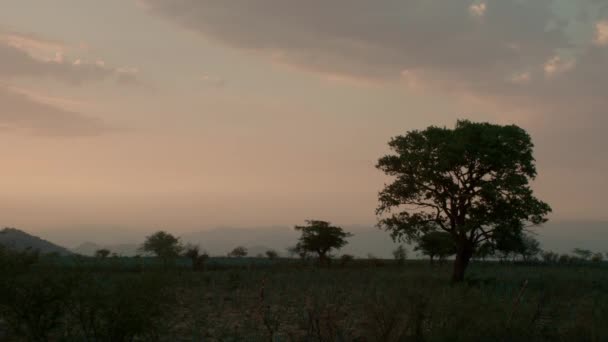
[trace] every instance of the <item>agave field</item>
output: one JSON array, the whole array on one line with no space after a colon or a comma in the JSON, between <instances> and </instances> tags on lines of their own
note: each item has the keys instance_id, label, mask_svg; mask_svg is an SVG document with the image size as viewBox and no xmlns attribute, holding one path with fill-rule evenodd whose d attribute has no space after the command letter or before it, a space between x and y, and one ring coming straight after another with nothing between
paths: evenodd
<instances>
[{"instance_id":1,"label":"agave field","mask_svg":"<svg viewBox=\"0 0 608 342\"><path fill-rule=\"evenodd\" d=\"M378 260L355 260L345 264L334 262L329 268L295 260L209 259L207 267L201 271L190 271L185 260L172 265L122 258L114 260L83 259L66 261L27 258L25 254L3 257L0 272L0 340L5 341L575 341L608 341L608 325L604 324L608 313L608 268L601 264L575 265L518 264L490 262L474 262L464 283L449 283L451 264L433 265L423 261L409 261L404 264Z\"/></svg>"}]
</instances>

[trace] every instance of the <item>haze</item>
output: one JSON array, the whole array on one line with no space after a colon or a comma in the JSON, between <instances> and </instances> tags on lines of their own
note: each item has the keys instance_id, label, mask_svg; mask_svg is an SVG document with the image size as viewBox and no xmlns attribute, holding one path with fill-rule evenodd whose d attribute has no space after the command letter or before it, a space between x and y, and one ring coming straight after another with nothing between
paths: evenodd
<instances>
[{"instance_id":1,"label":"haze","mask_svg":"<svg viewBox=\"0 0 608 342\"><path fill-rule=\"evenodd\" d=\"M223 0L0 0L0 153L3 163L0 184L0 223L53 237L53 232L68 229L90 230L101 239L100 226L147 232L162 228L176 233L220 226L254 227L299 224L310 218L328 220L341 225L374 225L378 193L386 179L373 165L387 151L386 142L393 136L432 125L453 126L457 118L500 123L515 123L529 131L535 142L539 174L535 187L538 196L553 206L552 221L608 221L605 207L608 167L605 132L608 128L608 0L483 0L257 0L253 1Z\"/></svg>"}]
</instances>

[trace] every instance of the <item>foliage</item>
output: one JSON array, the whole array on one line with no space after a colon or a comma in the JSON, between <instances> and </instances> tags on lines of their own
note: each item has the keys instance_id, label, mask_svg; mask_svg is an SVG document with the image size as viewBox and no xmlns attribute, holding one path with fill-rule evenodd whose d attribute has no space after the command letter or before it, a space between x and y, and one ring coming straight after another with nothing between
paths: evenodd
<instances>
[{"instance_id":1,"label":"foliage","mask_svg":"<svg viewBox=\"0 0 608 342\"><path fill-rule=\"evenodd\" d=\"M407 250L403 245L399 245L392 253L395 260L400 264L404 264L408 256Z\"/></svg>"},{"instance_id":2,"label":"foliage","mask_svg":"<svg viewBox=\"0 0 608 342\"><path fill-rule=\"evenodd\" d=\"M111 251L107 249L100 249L95 252L95 257L100 258L106 258L110 255Z\"/></svg>"},{"instance_id":3,"label":"foliage","mask_svg":"<svg viewBox=\"0 0 608 342\"><path fill-rule=\"evenodd\" d=\"M590 260L593 255L593 252L589 250L585 249L575 248L573 251L574 254L578 257L585 261L586 261Z\"/></svg>"},{"instance_id":4,"label":"foliage","mask_svg":"<svg viewBox=\"0 0 608 342\"><path fill-rule=\"evenodd\" d=\"M248 252L247 248L246 248L242 246L237 246L227 255L230 257L243 257L247 256Z\"/></svg>"},{"instance_id":5,"label":"foliage","mask_svg":"<svg viewBox=\"0 0 608 342\"><path fill-rule=\"evenodd\" d=\"M591 258L591 261L596 262L602 262L604 259L603 254L600 252L596 252L598 253L594 253Z\"/></svg>"},{"instance_id":6,"label":"foliage","mask_svg":"<svg viewBox=\"0 0 608 342\"><path fill-rule=\"evenodd\" d=\"M493 242L501 232L508 232L513 235L519 235L527 225L537 225L546 221L546 216L551 210L547 204L535 198L529 183L537 174L533 154L533 146L530 136L522 129L513 125L506 126L466 121L458 121L454 129L430 127L422 131L412 131L392 139L388 144L394 153L381 158L377 165L380 170L396 179L379 193L378 215L387 214L380 222L380 226L390 231L394 239L413 241L430 232L441 231L450 233L457 249L452 278L455 282L463 280L465 271L476 249L486 241Z\"/></svg>"},{"instance_id":7,"label":"foliage","mask_svg":"<svg viewBox=\"0 0 608 342\"><path fill-rule=\"evenodd\" d=\"M557 263L559 259L559 255L557 253L550 251L544 251L546 252L542 252L541 255L542 258L545 263Z\"/></svg>"},{"instance_id":8,"label":"foliage","mask_svg":"<svg viewBox=\"0 0 608 342\"><path fill-rule=\"evenodd\" d=\"M316 220L308 220L306 226L297 226L294 228L302 233L297 246L298 251L304 251L312 253L316 253L320 261L328 261L328 255L332 249L340 249L348 243L346 239L347 238L352 236L352 234L344 231L341 227L333 226L328 222Z\"/></svg>"},{"instance_id":9,"label":"foliage","mask_svg":"<svg viewBox=\"0 0 608 342\"><path fill-rule=\"evenodd\" d=\"M265 253L267 258L273 260L277 258L278 257L278 253L274 250L267 250Z\"/></svg>"},{"instance_id":10,"label":"foliage","mask_svg":"<svg viewBox=\"0 0 608 342\"><path fill-rule=\"evenodd\" d=\"M200 252L200 247L197 245L187 245L184 250L183 255L191 260L193 270L197 270L201 271L204 270L206 261L209 257L206 252Z\"/></svg>"},{"instance_id":11,"label":"foliage","mask_svg":"<svg viewBox=\"0 0 608 342\"><path fill-rule=\"evenodd\" d=\"M431 263L433 262L435 257L437 257L441 260L456 253L456 247L454 242L449 233L437 231L433 231L421 236L417 241L417 246L414 251L419 251L423 254L429 256Z\"/></svg>"},{"instance_id":12,"label":"foliage","mask_svg":"<svg viewBox=\"0 0 608 342\"><path fill-rule=\"evenodd\" d=\"M175 258L179 256L183 248L183 247L179 239L171 234L163 231L159 231L147 237L144 243L140 249L141 251L154 254L163 260L167 260Z\"/></svg>"}]
</instances>

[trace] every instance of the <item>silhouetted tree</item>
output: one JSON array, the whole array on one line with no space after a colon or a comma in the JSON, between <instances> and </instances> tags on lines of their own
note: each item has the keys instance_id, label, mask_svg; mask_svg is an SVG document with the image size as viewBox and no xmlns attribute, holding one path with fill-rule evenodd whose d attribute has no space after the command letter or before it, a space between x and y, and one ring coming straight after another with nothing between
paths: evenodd
<instances>
[{"instance_id":1,"label":"silhouetted tree","mask_svg":"<svg viewBox=\"0 0 608 342\"><path fill-rule=\"evenodd\" d=\"M286 248L288 253L292 257L297 255L300 259L305 259L307 258L309 253L304 249L303 249L301 244L299 243L294 246Z\"/></svg>"},{"instance_id":2,"label":"silhouetted tree","mask_svg":"<svg viewBox=\"0 0 608 342\"><path fill-rule=\"evenodd\" d=\"M265 253L268 259L274 260L275 259L278 257L278 253L274 250L267 250Z\"/></svg>"},{"instance_id":3,"label":"silhouetted tree","mask_svg":"<svg viewBox=\"0 0 608 342\"><path fill-rule=\"evenodd\" d=\"M305 251L317 254L321 263L325 263L329 261L328 256L329 252L333 249L339 249L347 244L346 238L351 237L352 234L344 231L341 227L333 226L328 222L315 220L308 220L306 226L296 226L294 229L302 233L297 246L300 251Z\"/></svg>"},{"instance_id":4,"label":"silhouetted tree","mask_svg":"<svg viewBox=\"0 0 608 342\"><path fill-rule=\"evenodd\" d=\"M104 259L108 257L110 254L111 253L110 250L106 249L100 249L95 252L95 257Z\"/></svg>"},{"instance_id":5,"label":"silhouetted tree","mask_svg":"<svg viewBox=\"0 0 608 342\"><path fill-rule=\"evenodd\" d=\"M557 253L550 251L544 251L546 252L542 252L541 255L542 258L545 263L557 263L559 259L559 255Z\"/></svg>"},{"instance_id":6,"label":"silhouetted tree","mask_svg":"<svg viewBox=\"0 0 608 342\"><path fill-rule=\"evenodd\" d=\"M477 259L481 259L483 262L487 258L493 255L494 255L495 251L493 244L489 242L486 242L477 247L474 253L473 258Z\"/></svg>"},{"instance_id":7,"label":"silhouetted tree","mask_svg":"<svg viewBox=\"0 0 608 342\"><path fill-rule=\"evenodd\" d=\"M497 231L506 230L520 235L527 225L536 225L546 222L546 216L551 210L549 206L535 197L528 183L537 175L533 153L533 146L530 136L522 129L513 125L506 126L466 121L458 121L454 129L430 127L422 131L412 131L392 139L388 145L395 152L380 159L376 166L388 175L395 177L394 181L386 186L379 195L378 214L390 214L380 221L379 226L391 231L393 239L412 241L432 231L443 231L449 233L457 248L452 281L462 281L467 267L475 249L487 241L493 241Z\"/></svg>"},{"instance_id":8,"label":"silhouetted tree","mask_svg":"<svg viewBox=\"0 0 608 342\"><path fill-rule=\"evenodd\" d=\"M404 264L406 259L407 259L407 251L403 245L399 245L392 253L394 258L398 263L402 265Z\"/></svg>"},{"instance_id":9,"label":"silhouetted tree","mask_svg":"<svg viewBox=\"0 0 608 342\"><path fill-rule=\"evenodd\" d=\"M159 231L147 237L145 243L139 248L143 252L150 253L154 254L160 258L165 262L170 260L179 256L183 248L181 243L178 238L164 231Z\"/></svg>"},{"instance_id":10,"label":"silhouetted tree","mask_svg":"<svg viewBox=\"0 0 608 342\"><path fill-rule=\"evenodd\" d=\"M441 260L443 260L449 256L456 254L456 247L454 242L449 233L437 231L430 232L420 237L417 241L417 247L415 247L415 251L420 251L424 255L428 255L432 264L436 256Z\"/></svg>"},{"instance_id":11,"label":"silhouetted tree","mask_svg":"<svg viewBox=\"0 0 608 342\"><path fill-rule=\"evenodd\" d=\"M573 251L573 252L576 256L584 261L587 261L592 257L593 253L592 251L584 249L576 248Z\"/></svg>"},{"instance_id":12,"label":"silhouetted tree","mask_svg":"<svg viewBox=\"0 0 608 342\"><path fill-rule=\"evenodd\" d=\"M204 270L205 263L209 256L206 252L201 252L199 246L195 245L187 245L184 250L183 255L191 260L193 270L197 270L201 271Z\"/></svg>"},{"instance_id":13,"label":"silhouetted tree","mask_svg":"<svg viewBox=\"0 0 608 342\"><path fill-rule=\"evenodd\" d=\"M603 254L601 252L597 252L596 254L595 252L591 258L591 261L596 262L602 262L604 258Z\"/></svg>"},{"instance_id":14,"label":"silhouetted tree","mask_svg":"<svg viewBox=\"0 0 608 342\"><path fill-rule=\"evenodd\" d=\"M524 261L530 261L536 259L539 254L541 253L540 242L532 236L528 234L524 234L521 240L521 245L519 251L519 253L522 257Z\"/></svg>"},{"instance_id":15,"label":"silhouetted tree","mask_svg":"<svg viewBox=\"0 0 608 342\"><path fill-rule=\"evenodd\" d=\"M230 257L243 257L247 256L248 252L247 248L246 248L242 246L237 246L239 247L235 247L228 255Z\"/></svg>"}]
</instances>

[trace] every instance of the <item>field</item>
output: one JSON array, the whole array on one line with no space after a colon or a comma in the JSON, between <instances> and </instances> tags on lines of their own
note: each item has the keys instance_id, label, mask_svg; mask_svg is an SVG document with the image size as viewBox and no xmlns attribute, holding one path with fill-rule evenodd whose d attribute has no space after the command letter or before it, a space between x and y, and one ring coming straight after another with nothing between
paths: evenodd
<instances>
[{"instance_id":1,"label":"field","mask_svg":"<svg viewBox=\"0 0 608 342\"><path fill-rule=\"evenodd\" d=\"M125 258L100 262L92 258L72 261L3 261L0 307L0 340L5 341L575 341L608 341L608 268L602 264L576 265L513 264L492 262L473 262L464 284L449 283L451 264L431 265L425 261L409 261L401 266L391 261L356 260L346 265L335 262L328 268L295 260L229 259L210 259L205 271L191 271L185 262L168 265Z\"/></svg>"}]
</instances>

